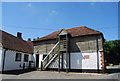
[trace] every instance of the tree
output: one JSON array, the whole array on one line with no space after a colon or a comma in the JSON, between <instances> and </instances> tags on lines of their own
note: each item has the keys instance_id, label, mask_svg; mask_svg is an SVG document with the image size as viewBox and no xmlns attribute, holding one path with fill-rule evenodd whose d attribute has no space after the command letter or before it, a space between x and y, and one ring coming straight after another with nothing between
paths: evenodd
<instances>
[{"instance_id":1,"label":"tree","mask_svg":"<svg viewBox=\"0 0 120 81\"><path fill-rule=\"evenodd\" d=\"M104 49L105 57L106 62L110 64L111 63L115 65L116 65L120 64L120 40L115 40L111 41L105 41L104 45Z\"/></svg>"},{"instance_id":2,"label":"tree","mask_svg":"<svg viewBox=\"0 0 120 81\"><path fill-rule=\"evenodd\" d=\"M33 41L36 40L34 37Z\"/></svg>"},{"instance_id":3,"label":"tree","mask_svg":"<svg viewBox=\"0 0 120 81\"><path fill-rule=\"evenodd\" d=\"M30 37L29 39L28 37L28 41L31 41Z\"/></svg>"},{"instance_id":4,"label":"tree","mask_svg":"<svg viewBox=\"0 0 120 81\"><path fill-rule=\"evenodd\" d=\"M39 37L36 38L39 39Z\"/></svg>"}]
</instances>

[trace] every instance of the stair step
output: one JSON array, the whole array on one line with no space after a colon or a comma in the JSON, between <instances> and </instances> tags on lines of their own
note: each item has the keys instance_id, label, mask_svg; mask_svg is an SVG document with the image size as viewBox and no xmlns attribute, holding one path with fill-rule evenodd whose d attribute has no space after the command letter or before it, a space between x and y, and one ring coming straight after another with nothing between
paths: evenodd
<instances>
[{"instance_id":1,"label":"stair step","mask_svg":"<svg viewBox=\"0 0 120 81\"><path fill-rule=\"evenodd\" d=\"M61 51L66 51L67 45L67 40L65 39L63 40L58 42L52 49L48 54L43 61L42 71L43 70L45 70L48 66L49 68L49 66L55 59L59 54L58 52Z\"/></svg>"}]
</instances>

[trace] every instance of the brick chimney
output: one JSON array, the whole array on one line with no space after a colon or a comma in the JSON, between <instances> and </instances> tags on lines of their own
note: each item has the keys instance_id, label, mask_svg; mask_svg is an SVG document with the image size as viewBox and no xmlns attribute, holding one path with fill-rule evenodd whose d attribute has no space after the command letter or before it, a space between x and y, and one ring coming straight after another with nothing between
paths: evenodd
<instances>
[{"instance_id":1,"label":"brick chimney","mask_svg":"<svg viewBox=\"0 0 120 81\"><path fill-rule=\"evenodd\" d=\"M17 33L17 37L22 39L22 33L18 32Z\"/></svg>"}]
</instances>

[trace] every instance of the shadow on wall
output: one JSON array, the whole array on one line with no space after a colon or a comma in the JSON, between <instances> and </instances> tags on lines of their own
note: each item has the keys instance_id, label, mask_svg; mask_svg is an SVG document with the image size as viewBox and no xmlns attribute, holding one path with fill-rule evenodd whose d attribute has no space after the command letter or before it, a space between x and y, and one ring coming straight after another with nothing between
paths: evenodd
<instances>
[{"instance_id":1,"label":"shadow on wall","mask_svg":"<svg viewBox=\"0 0 120 81\"><path fill-rule=\"evenodd\" d=\"M75 43L77 42L74 42L70 43L70 49L69 47L70 52L81 52L81 51L77 44Z\"/></svg>"},{"instance_id":2,"label":"shadow on wall","mask_svg":"<svg viewBox=\"0 0 120 81\"><path fill-rule=\"evenodd\" d=\"M75 53L71 53L71 69L82 69L82 60L85 58L81 55L83 54Z\"/></svg>"}]
</instances>

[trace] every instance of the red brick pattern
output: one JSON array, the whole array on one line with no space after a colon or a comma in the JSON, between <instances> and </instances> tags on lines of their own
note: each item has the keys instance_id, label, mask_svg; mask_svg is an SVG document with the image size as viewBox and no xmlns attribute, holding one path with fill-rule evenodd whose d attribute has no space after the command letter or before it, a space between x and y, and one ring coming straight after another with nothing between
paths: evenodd
<instances>
[{"instance_id":1,"label":"red brick pattern","mask_svg":"<svg viewBox=\"0 0 120 81\"><path fill-rule=\"evenodd\" d=\"M105 52L101 51L100 52L101 57L100 55L101 59L101 63L102 67L100 68L105 69L104 57L104 53Z\"/></svg>"}]
</instances>

